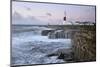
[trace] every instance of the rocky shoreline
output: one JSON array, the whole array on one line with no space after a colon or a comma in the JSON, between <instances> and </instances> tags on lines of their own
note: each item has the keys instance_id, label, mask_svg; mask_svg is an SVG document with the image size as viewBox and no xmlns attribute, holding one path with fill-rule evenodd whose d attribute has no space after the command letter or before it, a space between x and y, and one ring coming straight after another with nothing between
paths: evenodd
<instances>
[{"instance_id":1,"label":"rocky shoreline","mask_svg":"<svg viewBox=\"0 0 100 67\"><path fill-rule=\"evenodd\" d=\"M47 57L58 56L57 58L60 59L62 59L66 62L74 62L73 59L74 61L72 48L67 48L69 49L66 48L64 49L59 49L56 51L52 53L50 53L46 55Z\"/></svg>"},{"instance_id":2,"label":"rocky shoreline","mask_svg":"<svg viewBox=\"0 0 100 67\"><path fill-rule=\"evenodd\" d=\"M73 46L74 44L73 48L75 61L95 61L96 59L96 32L94 31L82 31L75 33L72 41L73 41Z\"/></svg>"},{"instance_id":3,"label":"rocky shoreline","mask_svg":"<svg viewBox=\"0 0 100 67\"><path fill-rule=\"evenodd\" d=\"M73 44L72 48L68 49L67 48L61 49L59 49L56 51L47 55L47 57L58 56L58 59L62 59L67 62L81 62L92 61L96 61L96 31L94 30L89 30L91 31L86 30L82 31L84 30L76 32L75 31L71 38L72 40L72 46Z\"/></svg>"}]
</instances>

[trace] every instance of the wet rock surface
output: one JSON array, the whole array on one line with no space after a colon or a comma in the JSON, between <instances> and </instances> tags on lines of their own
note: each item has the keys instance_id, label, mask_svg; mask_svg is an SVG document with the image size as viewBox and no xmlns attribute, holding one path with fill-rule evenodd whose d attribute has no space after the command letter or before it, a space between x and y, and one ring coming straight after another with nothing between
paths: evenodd
<instances>
[{"instance_id":1,"label":"wet rock surface","mask_svg":"<svg viewBox=\"0 0 100 67\"><path fill-rule=\"evenodd\" d=\"M74 63L73 56L73 52L71 48L70 49L64 48L66 49L59 49L56 51L45 56L48 56L46 57L58 56L57 58L60 59L62 59L67 62L73 61Z\"/></svg>"},{"instance_id":2,"label":"wet rock surface","mask_svg":"<svg viewBox=\"0 0 100 67\"><path fill-rule=\"evenodd\" d=\"M54 30L53 30L43 30L41 33L41 35L46 36L49 34L47 33L54 32Z\"/></svg>"}]
</instances>

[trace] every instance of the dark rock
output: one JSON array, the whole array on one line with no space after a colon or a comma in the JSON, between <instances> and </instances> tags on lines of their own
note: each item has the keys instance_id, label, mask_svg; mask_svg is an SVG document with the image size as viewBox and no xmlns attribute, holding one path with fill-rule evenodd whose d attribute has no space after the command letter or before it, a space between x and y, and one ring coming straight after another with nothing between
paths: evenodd
<instances>
[{"instance_id":1,"label":"dark rock","mask_svg":"<svg viewBox=\"0 0 100 67\"><path fill-rule=\"evenodd\" d=\"M64 59L65 57L65 56L62 52L58 57L58 59Z\"/></svg>"},{"instance_id":2,"label":"dark rock","mask_svg":"<svg viewBox=\"0 0 100 67\"><path fill-rule=\"evenodd\" d=\"M57 56L57 54L53 53L52 54L48 54L47 57Z\"/></svg>"},{"instance_id":3,"label":"dark rock","mask_svg":"<svg viewBox=\"0 0 100 67\"><path fill-rule=\"evenodd\" d=\"M72 49L58 49L56 52L48 54L47 57L58 56L58 59L63 59L65 61L73 61L73 54Z\"/></svg>"},{"instance_id":4,"label":"dark rock","mask_svg":"<svg viewBox=\"0 0 100 67\"><path fill-rule=\"evenodd\" d=\"M64 30L57 30L53 32L51 32L49 33L48 38L53 39L58 39L59 37L59 39L63 38L67 38L67 32L66 34Z\"/></svg>"},{"instance_id":5,"label":"dark rock","mask_svg":"<svg viewBox=\"0 0 100 67\"><path fill-rule=\"evenodd\" d=\"M55 30L44 30L40 33L44 36L45 36L49 35L47 34L54 31Z\"/></svg>"}]
</instances>

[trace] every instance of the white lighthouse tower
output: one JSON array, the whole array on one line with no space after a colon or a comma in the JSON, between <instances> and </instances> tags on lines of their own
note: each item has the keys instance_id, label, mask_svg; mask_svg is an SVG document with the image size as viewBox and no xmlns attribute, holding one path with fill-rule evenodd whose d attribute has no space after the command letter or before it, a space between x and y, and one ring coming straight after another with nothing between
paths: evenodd
<instances>
[{"instance_id":1,"label":"white lighthouse tower","mask_svg":"<svg viewBox=\"0 0 100 67\"><path fill-rule=\"evenodd\" d=\"M63 21L63 25L67 24L66 23L66 10L64 13Z\"/></svg>"}]
</instances>

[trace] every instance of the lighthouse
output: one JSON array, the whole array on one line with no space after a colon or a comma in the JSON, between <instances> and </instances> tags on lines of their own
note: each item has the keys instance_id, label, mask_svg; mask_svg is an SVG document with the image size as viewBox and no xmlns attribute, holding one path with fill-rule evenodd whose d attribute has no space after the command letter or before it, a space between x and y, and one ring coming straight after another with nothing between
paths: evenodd
<instances>
[{"instance_id":1,"label":"lighthouse","mask_svg":"<svg viewBox=\"0 0 100 67\"><path fill-rule=\"evenodd\" d=\"M66 24L66 10L64 13L63 21L63 25Z\"/></svg>"}]
</instances>

